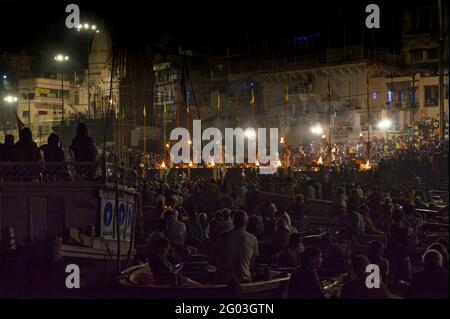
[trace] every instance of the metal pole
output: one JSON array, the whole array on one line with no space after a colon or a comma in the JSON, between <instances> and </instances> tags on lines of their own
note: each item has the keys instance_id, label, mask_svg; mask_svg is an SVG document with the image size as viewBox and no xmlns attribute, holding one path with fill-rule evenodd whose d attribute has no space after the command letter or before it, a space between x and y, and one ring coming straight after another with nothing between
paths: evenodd
<instances>
[{"instance_id":1,"label":"metal pole","mask_svg":"<svg viewBox=\"0 0 450 319\"><path fill-rule=\"evenodd\" d=\"M61 73L61 92L62 108L62 112L61 123L63 126L64 120L64 75L65 74Z\"/></svg>"},{"instance_id":2,"label":"metal pole","mask_svg":"<svg viewBox=\"0 0 450 319\"><path fill-rule=\"evenodd\" d=\"M28 126L31 130L31 114L30 99L30 94L29 92L27 96L28 104Z\"/></svg>"},{"instance_id":3,"label":"metal pole","mask_svg":"<svg viewBox=\"0 0 450 319\"><path fill-rule=\"evenodd\" d=\"M442 0L438 0L439 28L440 26L439 49L439 119L440 135L440 139L441 143L445 143L445 127L446 125L445 121L444 106L444 89L443 66L444 51L443 28L443 19L442 4Z\"/></svg>"},{"instance_id":4,"label":"metal pole","mask_svg":"<svg viewBox=\"0 0 450 319\"><path fill-rule=\"evenodd\" d=\"M367 70L367 102L366 100L367 106L367 110L368 126L367 145L367 160L370 161L370 102L369 77L369 73Z\"/></svg>"},{"instance_id":5,"label":"metal pole","mask_svg":"<svg viewBox=\"0 0 450 319\"><path fill-rule=\"evenodd\" d=\"M328 127L329 125L328 130L329 130L328 135L328 144L327 156L330 163L331 163L331 153L332 143L331 145L332 140L332 136L331 117L331 84L329 78L328 80Z\"/></svg>"},{"instance_id":6,"label":"metal pole","mask_svg":"<svg viewBox=\"0 0 450 319\"><path fill-rule=\"evenodd\" d=\"M87 47L88 51L87 58L88 58L87 69L87 82L86 80L87 86L87 102L88 114L89 118L91 116L90 101L90 93L89 76L89 64L90 46L90 42L89 33L88 36L88 43ZM93 115L94 119L95 117L95 111Z\"/></svg>"},{"instance_id":7,"label":"metal pole","mask_svg":"<svg viewBox=\"0 0 450 319\"><path fill-rule=\"evenodd\" d=\"M414 124L415 110L415 71L412 76L412 85L411 102L411 106L412 118L411 122L412 136L412 149L414 149L415 141L415 128Z\"/></svg>"}]
</instances>

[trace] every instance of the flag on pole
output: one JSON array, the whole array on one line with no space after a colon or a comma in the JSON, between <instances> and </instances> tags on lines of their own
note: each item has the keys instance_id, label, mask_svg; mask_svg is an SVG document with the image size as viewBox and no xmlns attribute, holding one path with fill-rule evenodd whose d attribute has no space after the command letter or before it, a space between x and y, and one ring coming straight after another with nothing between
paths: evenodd
<instances>
[{"instance_id":1,"label":"flag on pole","mask_svg":"<svg viewBox=\"0 0 450 319\"><path fill-rule=\"evenodd\" d=\"M146 106L144 103L143 110L143 117L146 118L147 118L146 107Z\"/></svg>"},{"instance_id":2,"label":"flag on pole","mask_svg":"<svg viewBox=\"0 0 450 319\"><path fill-rule=\"evenodd\" d=\"M252 87L251 92L251 97L250 104L253 106L255 102L254 91Z\"/></svg>"},{"instance_id":3,"label":"flag on pole","mask_svg":"<svg viewBox=\"0 0 450 319\"><path fill-rule=\"evenodd\" d=\"M19 132L20 134L20 132L25 126L23 122L21 121L17 113L15 112L17 111L14 111L17 121L18 128Z\"/></svg>"},{"instance_id":4,"label":"flag on pole","mask_svg":"<svg viewBox=\"0 0 450 319\"><path fill-rule=\"evenodd\" d=\"M286 104L287 104L289 100L288 86L287 82L285 86L284 99Z\"/></svg>"}]
</instances>

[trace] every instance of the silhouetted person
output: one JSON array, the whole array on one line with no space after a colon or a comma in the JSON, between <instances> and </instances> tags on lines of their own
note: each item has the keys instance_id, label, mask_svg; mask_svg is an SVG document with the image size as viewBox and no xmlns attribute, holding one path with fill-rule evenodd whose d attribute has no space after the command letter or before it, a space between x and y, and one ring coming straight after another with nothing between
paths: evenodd
<instances>
[{"instance_id":1,"label":"silhouetted person","mask_svg":"<svg viewBox=\"0 0 450 319\"><path fill-rule=\"evenodd\" d=\"M88 129L85 123L79 123L77 127L76 134L75 138L72 140L72 144L70 147L70 149L73 153L75 161L80 162L92 162L96 160L97 156L97 152L95 144L93 138L89 136Z\"/></svg>"},{"instance_id":2,"label":"silhouetted person","mask_svg":"<svg viewBox=\"0 0 450 319\"><path fill-rule=\"evenodd\" d=\"M19 162L36 162L40 159L40 154L36 143L33 142L32 133L29 128L25 127L20 131L19 136L19 141L14 145L13 152L13 157L14 161Z\"/></svg>"},{"instance_id":3,"label":"silhouetted person","mask_svg":"<svg viewBox=\"0 0 450 319\"><path fill-rule=\"evenodd\" d=\"M0 161L5 162L10 162L14 160L13 156L14 140L14 135L10 134L9 134L5 136L5 140L4 144L0 145L1 146L0 151Z\"/></svg>"},{"instance_id":4,"label":"silhouetted person","mask_svg":"<svg viewBox=\"0 0 450 319\"><path fill-rule=\"evenodd\" d=\"M316 247L311 247L306 250L302 256L302 265L295 270L289 282L289 299L326 299L317 272L322 263L322 254L320 249Z\"/></svg>"},{"instance_id":5,"label":"silhouetted person","mask_svg":"<svg viewBox=\"0 0 450 319\"><path fill-rule=\"evenodd\" d=\"M244 211L239 210L235 213L233 222L234 229L221 234L217 241L213 252L213 256L217 269L216 275L219 282L227 284L231 282L249 282L252 280L251 269L253 266L256 258L259 254L258 240L255 236L247 232L246 228L248 221L248 216Z\"/></svg>"},{"instance_id":6,"label":"silhouetted person","mask_svg":"<svg viewBox=\"0 0 450 319\"><path fill-rule=\"evenodd\" d=\"M48 138L48 144L43 145L39 148L43 151L43 154L45 162L63 162L65 159L64 152L60 144L60 139L58 135L54 133L51 133Z\"/></svg>"},{"instance_id":7,"label":"silhouetted person","mask_svg":"<svg viewBox=\"0 0 450 319\"><path fill-rule=\"evenodd\" d=\"M366 273L366 268L370 263L369 259L365 256L359 255L352 260L350 277L348 281L344 284L340 297L342 299L387 299L388 297L386 289L384 285L379 281L379 287L373 287L371 288L367 287L366 279L369 274L370 273Z\"/></svg>"},{"instance_id":8,"label":"silhouetted person","mask_svg":"<svg viewBox=\"0 0 450 319\"><path fill-rule=\"evenodd\" d=\"M448 299L449 296L448 275L442 267L443 260L442 259L442 255L436 250L428 250L423 257L424 270L414 274L409 294L409 298L416 299Z\"/></svg>"}]
</instances>

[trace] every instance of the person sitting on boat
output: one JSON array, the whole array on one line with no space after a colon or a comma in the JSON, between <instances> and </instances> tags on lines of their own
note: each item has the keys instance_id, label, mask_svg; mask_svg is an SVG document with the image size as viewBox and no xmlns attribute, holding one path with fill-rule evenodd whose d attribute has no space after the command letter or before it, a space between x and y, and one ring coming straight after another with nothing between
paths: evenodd
<instances>
[{"instance_id":1,"label":"person sitting on boat","mask_svg":"<svg viewBox=\"0 0 450 319\"><path fill-rule=\"evenodd\" d=\"M214 228L214 234L215 238L216 238L221 235L221 234L230 230L233 229L233 223L232 219L230 215L230 210L228 209L224 209L216 213L216 216Z\"/></svg>"},{"instance_id":2,"label":"person sitting on boat","mask_svg":"<svg viewBox=\"0 0 450 319\"><path fill-rule=\"evenodd\" d=\"M40 153L36 144L33 140L31 130L26 127L20 131L19 136L19 141L14 145L13 152L13 157L14 161L19 162L35 162L39 161L40 157Z\"/></svg>"},{"instance_id":3,"label":"person sitting on boat","mask_svg":"<svg viewBox=\"0 0 450 319\"><path fill-rule=\"evenodd\" d=\"M290 267L295 268L301 265L301 255L305 249L301 237L300 233L292 233L289 238L289 242L287 246L282 250L278 256L278 265L281 267Z\"/></svg>"},{"instance_id":4,"label":"person sitting on boat","mask_svg":"<svg viewBox=\"0 0 450 319\"><path fill-rule=\"evenodd\" d=\"M384 251L384 247L382 243L378 241L372 241L369 245L367 252L367 257L368 257L371 264L375 264L378 265L379 269L380 269L381 281L386 284L389 273L389 261L385 258L383 256Z\"/></svg>"},{"instance_id":5,"label":"person sitting on boat","mask_svg":"<svg viewBox=\"0 0 450 319\"><path fill-rule=\"evenodd\" d=\"M304 230L306 227L308 222L308 218L306 215L306 207L303 195L300 194L295 197L295 203L291 204L288 208L287 210L290 216L295 227L300 230Z\"/></svg>"},{"instance_id":6,"label":"person sitting on boat","mask_svg":"<svg viewBox=\"0 0 450 319\"><path fill-rule=\"evenodd\" d=\"M384 233L383 232L376 229L370 216L370 211L369 207L365 204L363 204L360 208L360 213L364 220L364 233L367 234L384 235Z\"/></svg>"},{"instance_id":7,"label":"person sitting on boat","mask_svg":"<svg viewBox=\"0 0 450 319\"><path fill-rule=\"evenodd\" d=\"M227 284L234 282L244 283L252 281L251 269L257 256L259 255L259 250L258 241L256 237L246 231L248 219L247 213L241 210L235 212L233 223L235 228L220 235L213 250L213 259L217 268L216 276L219 282Z\"/></svg>"},{"instance_id":8,"label":"person sitting on boat","mask_svg":"<svg viewBox=\"0 0 450 319\"><path fill-rule=\"evenodd\" d=\"M326 298L321 285L317 272L320 268L322 263L322 253L320 249L316 247L309 247L302 256L302 262L301 266L296 268L289 282L288 294L290 299L324 299Z\"/></svg>"},{"instance_id":9,"label":"person sitting on boat","mask_svg":"<svg viewBox=\"0 0 450 319\"><path fill-rule=\"evenodd\" d=\"M409 237L413 232L406 222L404 212L401 206L395 206L392 212L392 219L393 223L388 229L386 243L386 256L390 264L392 281L401 280L409 282L411 274L411 266L409 246Z\"/></svg>"},{"instance_id":10,"label":"person sitting on boat","mask_svg":"<svg viewBox=\"0 0 450 319\"><path fill-rule=\"evenodd\" d=\"M145 250L147 255L151 255L156 252L157 246L159 242L162 238L166 238L165 234L168 228L167 221L162 219L157 222L156 229L152 231L146 241L146 248Z\"/></svg>"},{"instance_id":11,"label":"person sitting on boat","mask_svg":"<svg viewBox=\"0 0 450 319\"><path fill-rule=\"evenodd\" d=\"M442 255L443 259L442 266L444 270L448 273L449 265L449 256L447 248L442 244L438 242L436 242L432 244L427 248L427 252L429 250L436 250Z\"/></svg>"},{"instance_id":12,"label":"person sitting on boat","mask_svg":"<svg viewBox=\"0 0 450 319\"><path fill-rule=\"evenodd\" d=\"M167 209L164 214L164 218L166 221L168 226L165 235L170 241L175 251L181 258L185 259L192 254L196 253L197 249L194 247L186 245L187 233L186 227L185 223L179 220L177 211L172 209Z\"/></svg>"},{"instance_id":13,"label":"person sitting on boat","mask_svg":"<svg viewBox=\"0 0 450 319\"><path fill-rule=\"evenodd\" d=\"M385 285L381 282L379 287L375 288L371 288L367 287L366 280L369 273L366 272L366 268L371 263L367 257L368 256L360 255L355 257L352 261L351 266L351 270L349 275L349 279L344 285L340 297L342 299L387 299L388 297Z\"/></svg>"},{"instance_id":14,"label":"person sitting on boat","mask_svg":"<svg viewBox=\"0 0 450 319\"><path fill-rule=\"evenodd\" d=\"M0 145L0 161L5 162L12 162L14 159L13 155L14 143L14 135L10 134L6 134L4 141L4 142L5 143Z\"/></svg>"},{"instance_id":15,"label":"person sitting on boat","mask_svg":"<svg viewBox=\"0 0 450 319\"><path fill-rule=\"evenodd\" d=\"M448 272L444 270L442 266L443 262L442 256L438 250L427 250L423 257L424 270L416 273L413 276L412 283L409 290L408 298L415 299L449 299L449 281Z\"/></svg>"},{"instance_id":16,"label":"person sitting on boat","mask_svg":"<svg viewBox=\"0 0 450 319\"><path fill-rule=\"evenodd\" d=\"M190 278L183 276L181 271L182 265L180 264L174 266L167 257L171 248L171 242L166 238L161 238L158 242L155 253L151 255L150 260L150 269L158 285L180 285L186 287L197 287L201 286L201 284L190 279Z\"/></svg>"},{"instance_id":17,"label":"person sitting on boat","mask_svg":"<svg viewBox=\"0 0 450 319\"><path fill-rule=\"evenodd\" d=\"M287 221L286 218L279 218L276 223L276 229L274 233L273 240L273 248L272 252L276 254L277 253L278 253L287 246L289 242L289 238L292 233L291 229L290 229Z\"/></svg>"}]
</instances>

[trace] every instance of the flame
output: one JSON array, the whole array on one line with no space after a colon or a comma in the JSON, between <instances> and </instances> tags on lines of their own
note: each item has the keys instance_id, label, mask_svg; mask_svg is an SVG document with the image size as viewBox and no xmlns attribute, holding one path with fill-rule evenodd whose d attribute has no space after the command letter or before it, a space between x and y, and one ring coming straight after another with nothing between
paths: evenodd
<instances>
[{"instance_id":1,"label":"flame","mask_svg":"<svg viewBox=\"0 0 450 319\"><path fill-rule=\"evenodd\" d=\"M167 168L166 167L164 160L161 164L161 168L163 169Z\"/></svg>"},{"instance_id":2,"label":"flame","mask_svg":"<svg viewBox=\"0 0 450 319\"><path fill-rule=\"evenodd\" d=\"M255 165L257 167L261 166L260 165L260 164L258 160L257 158Z\"/></svg>"},{"instance_id":3,"label":"flame","mask_svg":"<svg viewBox=\"0 0 450 319\"><path fill-rule=\"evenodd\" d=\"M284 137L281 137L280 142L280 144L284 144L285 142Z\"/></svg>"},{"instance_id":4,"label":"flame","mask_svg":"<svg viewBox=\"0 0 450 319\"><path fill-rule=\"evenodd\" d=\"M324 133L322 136L322 139L325 139L326 137L326 135Z\"/></svg>"},{"instance_id":5,"label":"flame","mask_svg":"<svg viewBox=\"0 0 450 319\"><path fill-rule=\"evenodd\" d=\"M167 143L166 146L168 148L171 146Z\"/></svg>"},{"instance_id":6,"label":"flame","mask_svg":"<svg viewBox=\"0 0 450 319\"><path fill-rule=\"evenodd\" d=\"M188 140L188 144L191 145L192 143L192 141L190 140Z\"/></svg>"},{"instance_id":7,"label":"flame","mask_svg":"<svg viewBox=\"0 0 450 319\"><path fill-rule=\"evenodd\" d=\"M367 170L371 169L370 162L371 161L367 160L365 168Z\"/></svg>"},{"instance_id":8,"label":"flame","mask_svg":"<svg viewBox=\"0 0 450 319\"><path fill-rule=\"evenodd\" d=\"M191 160L188 165L189 167L193 167L193 164Z\"/></svg>"},{"instance_id":9,"label":"flame","mask_svg":"<svg viewBox=\"0 0 450 319\"><path fill-rule=\"evenodd\" d=\"M317 162L317 164L322 165L323 163L322 156L320 156Z\"/></svg>"},{"instance_id":10,"label":"flame","mask_svg":"<svg viewBox=\"0 0 450 319\"><path fill-rule=\"evenodd\" d=\"M215 165L214 158L212 158L211 161L211 166L214 167Z\"/></svg>"},{"instance_id":11,"label":"flame","mask_svg":"<svg viewBox=\"0 0 450 319\"><path fill-rule=\"evenodd\" d=\"M281 161L279 159L277 162L277 167L281 167L282 165Z\"/></svg>"}]
</instances>

